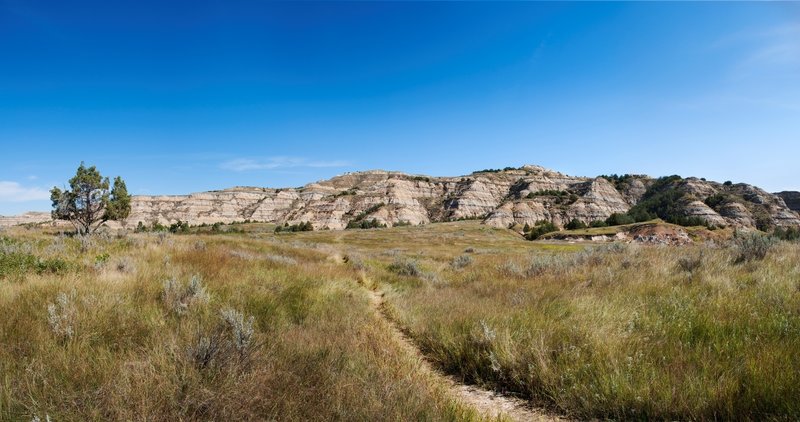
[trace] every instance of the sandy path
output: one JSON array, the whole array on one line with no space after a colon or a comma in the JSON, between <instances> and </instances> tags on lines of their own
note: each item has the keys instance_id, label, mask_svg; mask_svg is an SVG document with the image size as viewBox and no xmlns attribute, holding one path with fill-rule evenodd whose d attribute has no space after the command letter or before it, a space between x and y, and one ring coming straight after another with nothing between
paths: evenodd
<instances>
[{"instance_id":1,"label":"sandy path","mask_svg":"<svg viewBox=\"0 0 800 422\"><path fill-rule=\"evenodd\" d=\"M514 421L564 421L565 419L547 413L542 410L533 408L525 401L504 395L472 385L463 384L453 377L442 374L439 370L435 369L411 340L401 331L397 325L388 315L386 311L384 298L381 292L369 288L370 283L363 280L362 284L369 293L371 302L375 310L390 328L399 345L408 353L418 358L425 370L441 378L455 396L459 397L462 401L472 406L488 418L496 418L501 415Z\"/></svg>"}]
</instances>

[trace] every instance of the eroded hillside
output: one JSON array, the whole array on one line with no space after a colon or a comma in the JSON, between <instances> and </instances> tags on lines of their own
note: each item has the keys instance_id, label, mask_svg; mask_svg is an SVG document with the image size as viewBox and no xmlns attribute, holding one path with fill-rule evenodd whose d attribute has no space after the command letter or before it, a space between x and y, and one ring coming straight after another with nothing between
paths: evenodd
<instances>
[{"instance_id":1,"label":"eroded hillside","mask_svg":"<svg viewBox=\"0 0 800 422\"><path fill-rule=\"evenodd\" d=\"M696 219L716 227L800 226L800 217L779 197L747 184L725 184L694 178L676 178L656 186L659 191L652 191L656 180L646 176L574 177L537 166L525 166L518 169L482 171L459 177L432 177L385 171L373 171L350 173L297 188L280 189L244 187L179 196L135 196L127 224L183 221L195 224L249 220L293 224L310 221L316 229L344 229L350 221L372 220L390 226L400 224L415 225L463 219L480 219L493 226L504 227L514 224L531 224L547 219L560 227L574 219L588 223L604 220L615 213L625 213L649 198L669 190L668 199L675 203L665 211L651 207L650 214L668 219Z\"/></svg>"}]
</instances>

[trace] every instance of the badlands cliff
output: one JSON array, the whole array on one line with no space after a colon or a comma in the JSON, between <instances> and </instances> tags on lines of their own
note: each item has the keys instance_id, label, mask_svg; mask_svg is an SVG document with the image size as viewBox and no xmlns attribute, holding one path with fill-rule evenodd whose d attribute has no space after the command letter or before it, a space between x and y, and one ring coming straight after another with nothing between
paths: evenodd
<instances>
[{"instance_id":1,"label":"badlands cliff","mask_svg":"<svg viewBox=\"0 0 800 422\"><path fill-rule=\"evenodd\" d=\"M318 229L344 229L351 220L373 219L390 226L400 223L421 224L462 219L481 219L488 225L506 227L512 224L533 224L546 219L560 226L576 218L587 223L608 218L612 213L625 213L648 195L655 179L645 176L627 176L623 178L595 177L574 177L540 167L530 165L515 169L484 171L458 177L431 177L387 171L372 171L349 173L298 188L279 189L244 187L180 196L137 196L133 198L131 215L125 224L184 221L194 224L248 220L292 224L309 221ZM779 226L800 226L800 215L788 208L782 198L747 184L723 184L695 178L679 179L667 188L681 192L679 210L686 217L696 217L714 226L755 227L764 224Z\"/></svg>"},{"instance_id":2,"label":"badlands cliff","mask_svg":"<svg viewBox=\"0 0 800 422\"><path fill-rule=\"evenodd\" d=\"M133 228L140 222L147 225L157 222L168 224L181 221L194 225L232 222L245 220L283 224L311 222L315 229L344 229L350 221L374 220L389 227L399 223L416 225L463 219L479 219L492 226L533 225L545 219L561 227L574 219L589 223L607 218L614 213L625 213L637 206L641 207L666 194L674 203L669 206L670 216L689 218L717 227L753 227L800 226L797 208L800 197L796 192L768 193L752 185L713 182L703 179L674 177L658 179L640 175L608 176L591 178L570 176L538 166L529 165L518 168L482 171L459 177L433 177L388 171L370 171L349 173L296 188L279 189L256 187L242 187L176 196L133 196L130 217L122 224ZM47 213L29 213L21 216L0 218L0 225L43 222L49 219Z\"/></svg>"},{"instance_id":3,"label":"badlands cliff","mask_svg":"<svg viewBox=\"0 0 800 422\"><path fill-rule=\"evenodd\" d=\"M787 206L792 210L796 212L800 212L800 192L796 191L785 191L774 194L784 200Z\"/></svg>"},{"instance_id":4,"label":"badlands cliff","mask_svg":"<svg viewBox=\"0 0 800 422\"><path fill-rule=\"evenodd\" d=\"M37 224L51 221L51 214L48 212L28 212L23 214L12 216L0 216L0 227L7 226L12 226L24 224Z\"/></svg>"}]
</instances>

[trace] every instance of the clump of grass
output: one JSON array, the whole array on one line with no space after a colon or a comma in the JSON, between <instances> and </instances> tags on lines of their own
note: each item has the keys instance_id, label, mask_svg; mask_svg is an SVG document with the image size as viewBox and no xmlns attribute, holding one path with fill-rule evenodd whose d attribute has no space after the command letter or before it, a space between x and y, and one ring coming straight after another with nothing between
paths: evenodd
<instances>
[{"instance_id":1,"label":"clump of grass","mask_svg":"<svg viewBox=\"0 0 800 422\"><path fill-rule=\"evenodd\" d=\"M401 257L397 257L392 264L388 265L388 270L396 274L403 276L417 277L421 275L422 272L417 262L413 260L406 258Z\"/></svg>"},{"instance_id":2,"label":"clump of grass","mask_svg":"<svg viewBox=\"0 0 800 422\"><path fill-rule=\"evenodd\" d=\"M688 255L684 255L678 259L677 264L679 270L690 274L695 272L702 268L704 264L704 254L701 249L701 251L694 254Z\"/></svg>"},{"instance_id":3,"label":"clump of grass","mask_svg":"<svg viewBox=\"0 0 800 422\"><path fill-rule=\"evenodd\" d=\"M345 263L350 264L355 270L359 271L363 271L367 269L367 267L363 259L359 254L353 253L348 253L343 259Z\"/></svg>"},{"instance_id":4,"label":"clump of grass","mask_svg":"<svg viewBox=\"0 0 800 422\"><path fill-rule=\"evenodd\" d=\"M265 254L264 259L271 261L278 264L289 266L297 265L297 261L293 258L286 256L274 254Z\"/></svg>"},{"instance_id":5,"label":"clump of grass","mask_svg":"<svg viewBox=\"0 0 800 422\"><path fill-rule=\"evenodd\" d=\"M120 273L127 274L134 273L136 270L136 266L132 258L128 256L123 256L125 257L120 257L116 258L113 262L113 269Z\"/></svg>"},{"instance_id":6,"label":"clump of grass","mask_svg":"<svg viewBox=\"0 0 800 422\"><path fill-rule=\"evenodd\" d=\"M111 256L107 253L101 253L95 257L94 266L95 269L99 270L103 268L106 264L110 257Z\"/></svg>"},{"instance_id":7,"label":"clump of grass","mask_svg":"<svg viewBox=\"0 0 800 422\"><path fill-rule=\"evenodd\" d=\"M161 296L162 301L169 311L179 315L185 315L191 306L208 302L208 295L199 276L196 275L191 277L190 281L185 285L174 279L167 279L164 283Z\"/></svg>"}]
</instances>

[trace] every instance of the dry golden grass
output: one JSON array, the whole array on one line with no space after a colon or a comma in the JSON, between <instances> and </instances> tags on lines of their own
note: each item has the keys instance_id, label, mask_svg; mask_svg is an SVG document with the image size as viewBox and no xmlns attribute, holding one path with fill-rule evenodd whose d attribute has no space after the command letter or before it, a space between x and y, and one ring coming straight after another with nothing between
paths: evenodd
<instances>
[{"instance_id":1,"label":"dry golden grass","mask_svg":"<svg viewBox=\"0 0 800 422\"><path fill-rule=\"evenodd\" d=\"M178 236L132 235L122 239L95 239L82 251L78 239L61 239L34 231L15 230L7 235L22 244L33 245L32 254L58 257L70 263L71 269L56 274L28 272L21 278L0 280L0 309L4 310L0 325L0 420L24 420L48 415L54 420L458 420L479 419L473 410L459 403L439 380L419 369L420 362L397 347L382 319L372 311L366 291L356 283L353 268L328 260L328 253L311 248L298 248L241 236ZM253 334L246 347L237 347L236 334L221 316L224 309L233 309L253 318ZM173 278L182 289L194 275L199 276L205 295L193 293L171 301L164 300L164 281Z\"/></svg>"},{"instance_id":2,"label":"dry golden grass","mask_svg":"<svg viewBox=\"0 0 800 422\"><path fill-rule=\"evenodd\" d=\"M797 419L800 415L800 299L800 245L784 243L773 247L764 259L737 263L737 250L728 246L656 247L613 245L573 245L524 242L505 231L486 228L468 222L399 230L341 233L311 233L296 237L305 241L336 242L366 262L370 276L387 294L393 316L423 350L426 355L446 371L468 381L519 394L558 413L580 418L647 419ZM417 273L401 269L411 261Z\"/></svg>"},{"instance_id":3,"label":"dry golden grass","mask_svg":"<svg viewBox=\"0 0 800 422\"><path fill-rule=\"evenodd\" d=\"M772 248L764 259L736 263L736 251L723 246L659 247L584 245L525 241L512 232L466 222L389 229L310 232L274 234L262 225L248 225L244 233L159 236L143 234L83 242L34 230L16 229L3 234L42 259L55 260L0 279L0 375L0 419L25 420L48 414L56 420L478 420L476 412L459 402L435 375L420 370L420 362L401 348L384 320L371 308L368 291L356 280L385 292L385 310L437 367L468 382L514 393L559 414L580 418L649 419L800 419L800 266L800 245L783 243ZM247 332L246 316L253 316L253 337L246 347L237 347L236 333ZM239 330L221 315L228 308L242 313ZM200 276L205 295L186 287L194 275ZM164 281L174 279L171 295L164 296ZM220 347L209 354L209 342Z\"/></svg>"}]
</instances>

